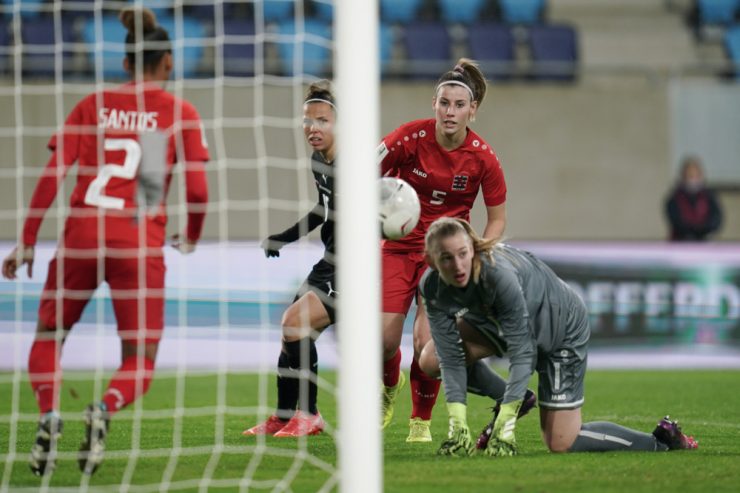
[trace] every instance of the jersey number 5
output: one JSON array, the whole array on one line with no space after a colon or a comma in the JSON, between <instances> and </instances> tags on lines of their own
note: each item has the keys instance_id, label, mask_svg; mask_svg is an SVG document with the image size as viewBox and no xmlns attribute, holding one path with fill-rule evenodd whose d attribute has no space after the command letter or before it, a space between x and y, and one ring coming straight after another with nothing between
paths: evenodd
<instances>
[{"instance_id":1,"label":"jersey number 5","mask_svg":"<svg viewBox=\"0 0 740 493\"><path fill-rule=\"evenodd\" d=\"M430 200L430 204L436 205L440 205L444 203L444 199L447 194L446 192L437 190L433 190L432 195L433 199Z\"/></svg>"},{"instance_id":2,"label":"jersey number 5","mask_svg":"<svg viewBox=\"0 0 740 493\"><path fill-rule=\"evenodd\" d=\"M141 147L136 140L128 138L122 139L104 139L104 151L125 151L125 156L123 165L117 164L106 164L101 167L99 172L95 179L89 184L84 200L85 204L99 207L107 209L123 209L125 199L103 195L103 191L110 179L115 177L130 180L135 178L138 168L141 162L142 152Z\"/></svg>"}]
</instances>

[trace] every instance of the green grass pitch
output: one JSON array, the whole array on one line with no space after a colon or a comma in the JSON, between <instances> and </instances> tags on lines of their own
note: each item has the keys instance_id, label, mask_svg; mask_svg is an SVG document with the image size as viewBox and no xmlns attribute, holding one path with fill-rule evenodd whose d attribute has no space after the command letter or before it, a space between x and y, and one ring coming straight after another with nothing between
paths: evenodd
<instances>
[{"instance_id":1,"label":"green grass pitch","mask_svg":"<svg viewBox=\"0 0 740 493\"><path fill-rule=\"evenodd\" d=\"M158 373L140 408L147 415L140 428L134 427L136 409L122 411L112 422L106 461L87 484L78 469L75 454L83 433L81 412L95 391L90 375L66 372L62 403L65 431L60 445L61 457L54 475L43 480L32 475L26 462L35 431L35 402L25 377L13 386L13 374L0 373L0 454L2 458L0 491L35 491L41 486L64 490L119 491L119 483L131 483L130 491L239 491L240 479L244 491L276 491L297 492L336 491L335 404L331 389L336 374L326 371L320 373L324 383L319 396L320 408L330 427L330 432L302 441L269 438L263 440L241 437L241 431L254 423L258 395L268 396L274 405L274 376L191 374L181 380L166 372ZM446 412L441 395L433 416L433 444L405 444L410 407L408 387L401 394L393 422L384 434L384 492L569 492L737 492L740 487L740 370L678 371L590 371L587 376L584 421L607 420L649 432L664 413L678 419L686 432L698 438L700 450L663 453L627 453L551 454L541 442L536 411L519 422L516 433L521 455L500 460L477 455L469 458L437 457L435 451L446 432ZM471 395L468 403L470 431L476 435L489 418L488 401ZM14 430L11 425L15 391L19 399ZM174 461L169 455L179 442L182 451ZM185 409L175 415L178 394ZM358 418L351 426L372 426ZM215 413L218 403L226 404L222 413ZM139 442L138 452L132 452L132 443Z\"/></svg>"}]
</instances>

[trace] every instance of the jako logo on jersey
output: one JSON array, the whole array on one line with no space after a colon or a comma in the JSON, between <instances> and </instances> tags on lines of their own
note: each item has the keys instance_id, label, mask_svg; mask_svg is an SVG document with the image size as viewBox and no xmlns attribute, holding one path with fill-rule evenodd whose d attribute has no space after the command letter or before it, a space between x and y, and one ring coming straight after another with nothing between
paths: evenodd
<instances>
[{"instance_id":1,"label":"jako logo on jersey","mask_svg":"<svg viewBox=\"0 0 740 493\"><path fill-rule=\"evenodd\" d=\"M563 394L556 394L552 396L552 400L555 401L563 401L567 400L567 395Z\"/></svg>"},{"instance_id":2,"label":"jako logo on jersey","mask_svg":"<svg viewBox=\"0 0 740 493\"><path fill-rule=\"evenodd\" d=\"M466 189L469 177L465 175L455 175L453 179L452 190L459 191L463 191Z\"/></svg>"},{"instance_id":3,"label":"jako logo on jersey","mask_svg":"<svg viewBox=\"0 0 740 493\"><path fill-rule=\"evenodd\" d=\"M114 109L104 108L99 109L99 119L98 128L134 131L151 131L157 129L157 122L158 112L123 111Z\"/></svg>"},{"instance_id":4,"label":"jako logo on jersey","mask_svg":"<svg viewBox=\"0 0 740 493\"><path fill-rule=\"evenodd\" d=\"M469 312L469 308L465 307L456 312L454 317L458 318L462 317Z\"/></svg>"},{"instance_id":5,"label":"jako logo on jersey","mask_svg":"<svg viewBox=\"0 0 740 493\"><path fill-rule=\"evenodd\" d=\"M413 168L413 173L423 178L427 178L428 174L416 168Z\"/></svg>"}]
</instances>

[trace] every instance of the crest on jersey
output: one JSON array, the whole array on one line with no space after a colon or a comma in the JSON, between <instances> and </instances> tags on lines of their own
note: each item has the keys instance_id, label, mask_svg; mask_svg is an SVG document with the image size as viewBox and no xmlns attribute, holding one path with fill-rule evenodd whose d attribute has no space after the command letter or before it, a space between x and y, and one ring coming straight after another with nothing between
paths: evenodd
<instances>
[{"instance_id":1,"label":"crest on jersey","mask_svg":"<svg viewBox=\"0 0 740 493\"><path fill-rule=\"evenodd\" d=\"M453 191L462 191L466 190L468 182L469 176L465 175L456 175L453 177L452 188Z\"/></svg>"}]
</instances>

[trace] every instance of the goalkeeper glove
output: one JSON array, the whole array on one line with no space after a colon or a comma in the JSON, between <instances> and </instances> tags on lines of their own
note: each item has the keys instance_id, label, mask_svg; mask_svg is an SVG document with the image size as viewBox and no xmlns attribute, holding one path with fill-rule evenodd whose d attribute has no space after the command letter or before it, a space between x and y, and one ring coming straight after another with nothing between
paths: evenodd
<instances>
[{"instance_id":1,"label":"goalkeeper glove","mask_svg":"<svg viewBox=\"0 0 740 493\"><path fill-rule=\"evenodd\" d=\"M495 421L490 441L487 445L485 452L487 455L499 457L504 456L512 456L517 454L518 449L515 438L515 428L518 413L523 401L519 400L500 405L500 411Z\"/></svg>"},{"instance_id":2,"label":"goalkeeper glove","mask_svg":"<svg viewBox=\"0 0 740 493\"><path fill-rule=\"evenodd\" d=\"M459 456L467 456L472 454L474 447L467 424L466 415L466 405L462 403L448 403L449 423L449 427L448 438L441 445L437 453L438 455Z\"/></svg>"}]
</instances>

